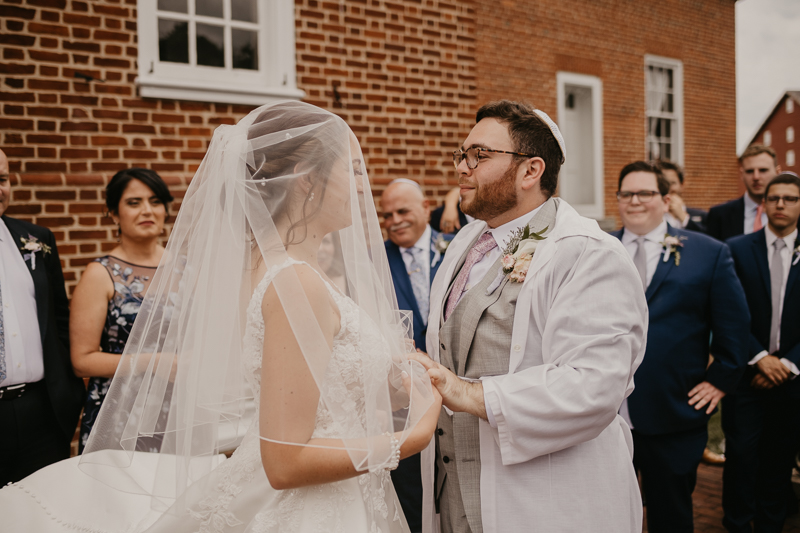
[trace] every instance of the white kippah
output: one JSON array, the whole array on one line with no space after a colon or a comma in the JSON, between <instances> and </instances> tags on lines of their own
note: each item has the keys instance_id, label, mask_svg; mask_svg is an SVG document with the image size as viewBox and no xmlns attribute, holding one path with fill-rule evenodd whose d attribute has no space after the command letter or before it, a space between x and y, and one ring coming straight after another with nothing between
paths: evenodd
<instances>
[{"instance_id":1,"label":"white kippah","mask_svg":"<svg viewBox=\"0 0 800 533\"><path fill-rule=\"evenodd\" d=\"M564 164L566 157L566 152L565 143L562 135L558 127L552 119L544 112L538 109L534 109L534 113L541 119L546 123L558 144L562 153L562 164Z\"/></svg>"},{"instance_id":2,"label":"white kippah","mask_svg":"<svg viewBox=\"0 0 800 533\"><path fill-rule=\"evenodd\" d=\"M397 178L392 180L389 184L389 186L396 183L405 183L410 184L414 186L421 191L422 191L421 187L417 182L407 178Z\"/></svg>"}]
</instances>

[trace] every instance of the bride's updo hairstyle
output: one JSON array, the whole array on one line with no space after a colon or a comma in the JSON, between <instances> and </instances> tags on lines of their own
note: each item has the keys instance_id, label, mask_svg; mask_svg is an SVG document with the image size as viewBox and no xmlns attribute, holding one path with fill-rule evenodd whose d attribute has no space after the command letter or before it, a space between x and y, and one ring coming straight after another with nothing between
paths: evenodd
<instances>
[{"instance_id":1,"label":"bride's updo hairstyle","mask_svg":"<svg viewBox=\"0 0 800 533\"><path fill-rule=\"evenodd\" d=\"M332 120L332 115L322 110L310 113L308 106L300 106L294 102L286 102L268 108L258 115L248 130L248 137L252 150L252 162L248 162L249 179L256 182L265 205L276 221L284 217L288 223L284 244L288 245L303 242L307 235L307 224L320 214L332 168L346 152L349 132L342 127L341 121ZM310 188L306 192L299 187L299 180L306 176L310 179Z\"/></svg>"}]
</instances>

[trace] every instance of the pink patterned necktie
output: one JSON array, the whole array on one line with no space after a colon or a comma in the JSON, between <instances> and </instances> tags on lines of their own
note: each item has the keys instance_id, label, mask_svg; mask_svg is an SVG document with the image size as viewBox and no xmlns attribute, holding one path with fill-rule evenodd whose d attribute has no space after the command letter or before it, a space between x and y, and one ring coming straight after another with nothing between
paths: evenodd
<instances>
[{"instance_id":1,"label":"pink patterned necktie","mask_svg":"<svg viewBox=\"0 0 800 533\"><path fill-rule=\"evenodd\" d=\"M468 253L464 264L454 283L450 294L447 303L444 316L445 320L449 318L463 295L472 267L477 263L491 250L498 246L490 232L485 232Z\"/></svg>"}]
</instances>

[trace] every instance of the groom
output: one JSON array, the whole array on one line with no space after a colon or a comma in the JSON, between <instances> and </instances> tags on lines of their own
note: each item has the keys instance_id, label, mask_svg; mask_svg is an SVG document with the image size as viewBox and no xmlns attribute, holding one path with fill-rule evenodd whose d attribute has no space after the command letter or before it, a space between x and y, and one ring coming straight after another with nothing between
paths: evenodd
<instances>
[{"instance_id":1,"label":"groom","mask_svg":"<svg viewBox=\"0 0 800 533\"><path fill-rule=\"evenodd\" d=\"M632 376L644 354L647 323L647 307L635 267L622 245L560 199L552 198L566 153L561 132L545 113L521 103L500 100L480 107L475 126L454 158L459 176L462 210L479 220L462 229L450 245L432 286L427 347L431 360L417 355L445 400L433 449L429 447L422 463L425 486L424 531L435 531L434 503L443 533L542 531L641 532L641 500L632 464L632 442L629 427L616 412L633 387ZM433 454L438 469L433 479ZM521 231L528 239L518 243Z\"/></svg>"}]
</instances>

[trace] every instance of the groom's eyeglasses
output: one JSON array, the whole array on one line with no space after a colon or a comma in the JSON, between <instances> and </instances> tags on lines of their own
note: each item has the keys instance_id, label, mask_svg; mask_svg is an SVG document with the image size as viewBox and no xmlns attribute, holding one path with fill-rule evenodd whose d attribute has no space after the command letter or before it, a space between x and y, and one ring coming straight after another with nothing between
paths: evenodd
<instances>
[{"instance_id":1,"label":"groom's eyeglasses","mask_svg":"<svg viewBox=\"0 0 800 533\"><path fill-rule=\"evenodd\" d=\"M639 201L642 203L647 203L653 200L656 195L660 195L659 191L644 190L639 191L619 191L615 194L617 198L620 203L627 203L631 202L634 196L638 197Z\"/></svg>"},{"instance_id":2,"label":"groom's eyeglasses","mask_svg":"<svg viewBox=\"0 0 800 533\"><path fill-rule=\"evenodd\" d=\"M527 157L536 157L532 154L528 154L510 151L495 150L481 147L473 147L464 151L460 149L453 152L453 162L456 169L462 160L466 159L468 168L473 170L478 167L481 152L487 152L509 154Z\"/></svg>"}]
</instances>

